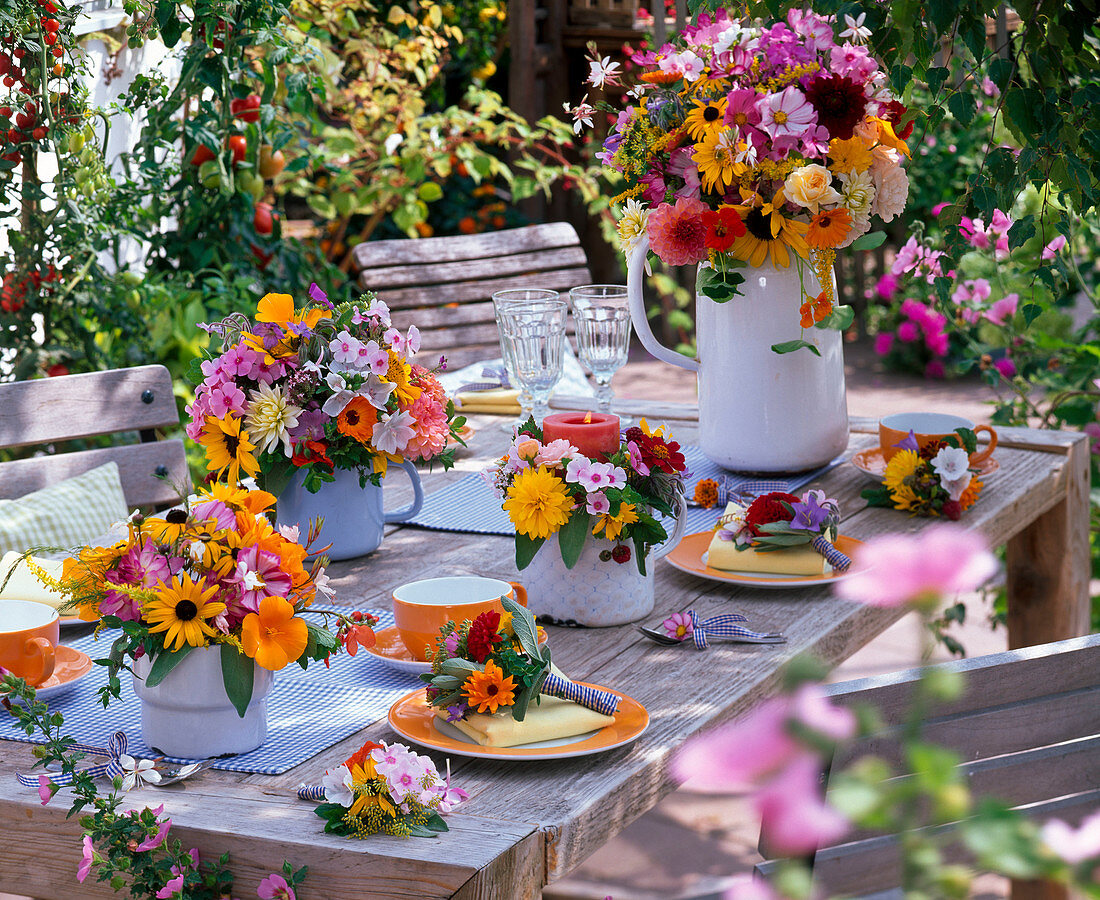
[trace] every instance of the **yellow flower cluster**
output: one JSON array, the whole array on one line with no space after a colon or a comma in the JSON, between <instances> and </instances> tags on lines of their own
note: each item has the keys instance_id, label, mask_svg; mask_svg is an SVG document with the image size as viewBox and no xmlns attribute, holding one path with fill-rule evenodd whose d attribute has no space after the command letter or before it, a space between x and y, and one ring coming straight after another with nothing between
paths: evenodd
<instances>
[{"instance_id":1,"label":"yellow flower cluster","mask_svg":"<svg viewBox=\"0 0 1100 900\"><path fill-rule=\"evenodd\" d=\"M767 93L779 92L789 85L795 83L805 76L820 71L819 63L811 62L789 67L782 73L763 82L758 86L758 90L762 88Z\"/></svg>"}]
</instances>

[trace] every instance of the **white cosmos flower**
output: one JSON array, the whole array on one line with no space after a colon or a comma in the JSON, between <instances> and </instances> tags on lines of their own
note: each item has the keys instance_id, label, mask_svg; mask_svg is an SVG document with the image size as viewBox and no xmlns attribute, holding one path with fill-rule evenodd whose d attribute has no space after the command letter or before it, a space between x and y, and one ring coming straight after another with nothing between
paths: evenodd
<instances>
[{"instance_id":1,"label":"white cosmos flower","mask_svg":"<svg viewBox=\"0 0 1100 900\"><path fill-rule=\"evenodd\" d=\"M601 88L605 85L618 85L618 71L620 63L611 61L610 57L604 57L600 59L589 59L590 72L586 82L597 88Z\"/></svg>"},{"instance_id":2,"label":"white cosmos flower","mask_svg":"<svg viewBox=\"0 0 1100 900\"><path fill-rule=\"evenodd\" d=\"M128 791L135 787L139 787L146 782L154 784L161 782L161 774L156 770L154 762L150 760L137 760L126 753L119 756L119 762L123 770L122 789Z\"/></svg>"},{"instance_id":3,"label":"white cosmos flower","mask_svg":"<svg viewBox=\"0 0 1100 900\"><path fill-rule=\"evenodd\" d=\"M969 470L969 455L965 449L956 447L943 447L931 461L932 468L940 478L941 485L948 493L952 501L958 501L970 483L972 475Z\"/></svg>"},{"instance_id":4,"label":"white cosmos flower","mask_svg":"<svg viewBox=\"0 0 1100 900\"><path fill-rule=\"evenodd\" d=\"M250 406L245 421L249 434L261 452L276 452L281 442L285 454L288 458L293 455L289 429L298 425L298 416L304 411L299 407L290 403L282 387L260 383L257 389L250 393Z\"/></svg>"}]
</instances>

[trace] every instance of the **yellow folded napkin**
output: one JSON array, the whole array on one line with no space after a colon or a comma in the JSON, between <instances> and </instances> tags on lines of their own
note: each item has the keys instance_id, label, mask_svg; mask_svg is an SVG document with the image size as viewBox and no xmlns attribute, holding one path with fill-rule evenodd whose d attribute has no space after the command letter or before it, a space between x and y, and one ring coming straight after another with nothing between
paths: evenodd
<instances>
[{"instance_id":1,"label":"yellow folded napkin","mask_svg":"<svg viewBox=\"0 0 1100 900\"><path fill-rule=\"evenodd\" d=\"M832 567L824 557L808 545L785 548L780 550L758 551L751 549L739 549L735 541L720 539L721 527L713 536L708 549L707 563L709 567L726 571L797 576L824 575L832 572ZM734 531L741 525L744 508L732 500L718 522Z\"/></svg>"},{"instance_id":2,"label":"yellow folded napkin","mask_svg":"<svg viewBox=\"0 0 1100 900\"><path fill-rule=\"evenodd\" d=\"M477 413L511 415L520 413L521 409L518 401L519 391L515 389L506 389L501 388L483 391L471 391L457 394L454 398L458 411L465 413Z\"/></svg>"},{"instance_id":3,"label":"yellow folded napkin","mask_svg":"<svg viewBox=\"0 0 1100 900\"><path fill-rule=\"evenodd\" d=\"M509 710L503 710L494 715L474 713L452 724L481 746L504 748L524 744L570 737L599 729L614 723L614 718L580 706L573 702L543 695L539 704L531 703L523 722L515 722ZM442 720L446 720L446 710L440 710L435 713Z\"/></svg>"},{"instance_id":4,"label":"yellow folded napkin","mask_svg":"<svg viewBox=\"0 0 1100 900\"><path fill-rule=\"evenodd\" d=\"M66 602L66 598L42 584L22 560L22 555L15 551L8 551L0 560L0 585L6 584L0 592L0 599L16 599L44 603L56 609L60 607ZM40 566L51 578L57 579L61 578L63 563L59 560L49 560L32 557L36 565Z\"/></svg>"}]
</instances>

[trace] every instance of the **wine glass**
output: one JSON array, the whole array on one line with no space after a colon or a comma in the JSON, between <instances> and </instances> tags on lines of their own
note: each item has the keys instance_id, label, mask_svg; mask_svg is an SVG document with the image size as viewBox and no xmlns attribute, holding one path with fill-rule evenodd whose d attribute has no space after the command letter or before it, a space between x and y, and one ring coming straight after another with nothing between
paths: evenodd
<instances>
[{"instance_id":1,"label":"wine glass","mask_svg":"<svg viewBox=\"0 0 1100 900\"><path fill-rule=\"evenodd\" d=\"M498 307L499 326L506 365L514 373L518 384L529 392L533 399L532 414L537 422L541 422L547 413L550 393L562 375L566 319L568 307L564 299L547 299L508 303Z\"/></svg>"},{"instance_id":2,"label":"wine glass","mask_svg":"<svg viewBox=\"0 0 1100 900\"><path fill-rule=\"evenodd\" d=\"M631 323L626 286L602 284L576 287L569 292L573 309L580 360L592 373L597 384L597 398L600 412L610 413L613 397L611 385L612 375L627 362L631 331Z\"/></svg>"},{"instance_id":3,"label":"wine glass","mask_svg":"<svg viewBox=\"0 0 1100 900\"><path fill-rule=\"evenodd\" d=\"M519 381L508 353L505 348L505 342L501 325L501 310L512 304L538 301L559 300L558 291L547 289L521 288L497 291L492 294L496 321L501 333L502 360L512 386L519 388L518 401L521 407L521 413L517 425L522 425L533 413L534 400L529 390ZM510 430L512 426L507 424L506 430Z\"/></svg>"}]
</instances>

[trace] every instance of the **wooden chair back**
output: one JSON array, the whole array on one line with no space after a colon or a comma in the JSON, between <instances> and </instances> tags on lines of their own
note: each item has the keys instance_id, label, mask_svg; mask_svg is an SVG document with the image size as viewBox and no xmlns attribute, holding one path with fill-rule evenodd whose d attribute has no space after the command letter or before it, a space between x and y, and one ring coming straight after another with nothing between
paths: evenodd
<instances>
[{"instance_id":1,"label":"wooden chair back","mask_svg":"<svg viewBox=\"0 0 1100 900\"><path fill-rule=\"evenodd\" d=\"M12 499L85 472L112 460L117 463L128 507L159 507L180 501L180 489L189 490L190 480L182 439L158 440L156 430L178 426L179 417L170 374L162 365L147 366L0 384L0 448L18 449L46 445L46 453L0 463L0 499ZM103 435L116 436L120 443L110 447L54 453L54 444Z\"/></svg>"},{"instance_id":2,"label":"wooden chair back","mask_svg":"<svg viewBox=\"0 0 1100 900\"><path fill-rule=\"evenodd\" d=\"M451 370L476 361L500 356L499 339L491 296L496 291L514 288L546 288L561 291L564 297L570 288L592 282L586 256L573 225L557 222L482 234L403 240L366 241L353 249L354 266L362 289L374 291L390 308L395 326L403 330L414 323L421 331L422 349L417 359L432 365L440 354L446 355Z\"/></svg>"},{"instance_id":3,"label":"wooden chair back","mask_svg":"<svg viewBox=\"0 0 1100 900\"><path fill-rule=\"evenodd\" d=\"M942 664L936 668L961 674L965 679L964 693L956 702L936 708L924 724L924 739L957 751L962 761L960 768L974 797L997 797L1040 822L1056 817L1074 823L1100 808L1100 634ZM839 771L861 756L874 755L888 760L896 771L904 771L899 736L921 670L914 670L827 686L827 692L836 704L849 707L868 705L880 710L882 730L839 747L829 772ZM846 836L843 844L819 849L813 860L815 882L830 896L866 896L900 885L900 845L896 834L859 833ZM1012 897L1045 898L1065 897L1064 889L1054 884L1015 883ZM947 850L948 857L958 862L966 858L961 844ZM777 862L757 865L757 873L765 877L776 871ZM765 833L761 839L763 853L767 842Z\"/></svg>"}]
</instances>

